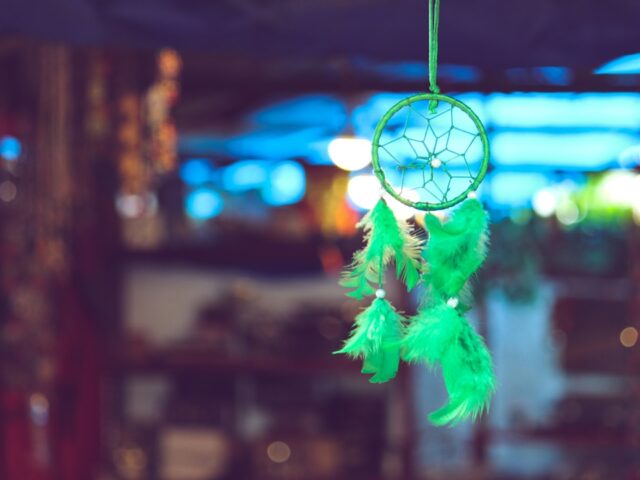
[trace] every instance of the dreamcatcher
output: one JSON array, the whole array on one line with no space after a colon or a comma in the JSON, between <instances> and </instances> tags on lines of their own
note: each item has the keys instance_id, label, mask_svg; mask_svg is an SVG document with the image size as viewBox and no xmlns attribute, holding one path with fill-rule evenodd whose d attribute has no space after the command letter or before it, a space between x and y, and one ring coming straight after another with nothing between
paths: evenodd
<instances>
[{"instance_id":1,"label":"dreamcatcher","mask_svg":"<svg viewBox=\"0 0 640 480\"><path fill-rule=\"evenodd\" d=\"M469 280L486 258L488 234L488 216L474 193L488 171L489 147L485 129L475 113L460 101L440 93L437 83L438 39L440 0L429 0L429 74L430 92L409 97L394 105L380 120L373 137L372 164L375 173L385 191L401 203L426 212L446 209L459 205L445 222L429 213L424 217L429 240L423 245L406 222L397 219L383 197L358 225L365 233L365 247L357 252L341 283L350 290L348 295L360 300L369 296L375 297L371 304L357 316L350 336L339 352L363 360L362 372L371 375L370 381L376 383L386 382L396 375L401 359L410 362L422 362L442 370L449 397L448 403L428 417L436 425L454 424L463 419L476 417L488 408L495 382L491 357L482 338L478 335L465 317L470 308ZM425 296L415 316L406 319L386 298L383 282L385 270L393 261L398 278L411 290L419 284L423 284Z\"/></svg>"}]
</instances>

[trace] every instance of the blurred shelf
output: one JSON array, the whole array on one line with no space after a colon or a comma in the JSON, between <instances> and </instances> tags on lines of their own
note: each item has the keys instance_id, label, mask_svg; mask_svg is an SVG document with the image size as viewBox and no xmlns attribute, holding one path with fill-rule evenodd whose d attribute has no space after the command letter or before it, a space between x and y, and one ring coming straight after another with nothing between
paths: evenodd
<instances>
[{"instance_id":1,"label":"blurred shelf","mask_svg":"<svg viewBox=\"0 0 640 480\"><path fill-rule=\"evenodd\" d=\"M640 449L640 435L634 435L628 432L582 431L576 431L555 429L541 430L532 429L530 430L488 430L489 442L519 443L536 442L541 442L556 443L563 447L576 448L623 448Z\"/></svg>"},{"instance_id":2,"label":"blurred shelf","mask_svg":"<svg viewBox=\"0 0 640 480\"><path fill-rule=\"evenodd\" d=\"M171 244L148 249L138 249L122 247L119 253L120 259L126 263L171 264L189 265L204 268L214 268L238 270L245 270L279 276L323 272L322 255L327 248L339 253L346 261L360 245L360 237L333 239L329 241L316 234L304 237L288 237L271 234L260 234L254 231L240 231L233 234L226 233L213 237L208 242Z\"/></svg>"},{"instance_id":3,"label":"blurred shelf","mask_svg":"<svg viewBox=\"0 0 640 480\"><path fill-rule=\"evenodd\" d=\"M312 243L292 242L274 242L263 239L257 243L248 239L237 238L234 242L219 242L209 245L182 245L162 247L148 250L126 249L121 251L121 258L127 262L158 264L180 264L204 268L239 269L281 275L316 272L322 271L322 265L319 258L318 247Z\"/></svg>"},{"instance_id":4,"label":"blurred shelf","mask_svg":"<svg viewBox=\"0 0 640 480\"><path fill-rule=\"evenodd\" d=\"M358 362L349 360L343 357L328 355L324 359L294 358L289 359L264 356L237 357L223 356L215 353L182 349L161 350L163 351L129 353L113 359L112 365L116 372L123 374L156 373L166 374L205 373L244 375L304 376L339 375L360 376L360 366Z\"/></svg>"},{"instance_id":5,"label":"blurred shelf","mask_svg":"<svg viewBox=\"0 0 640 480\"><path fill-rule=\"evenodd\" d=\"M558 276L547 276L548 279L560 295L576 298L587 298L601 300L618 300L623 301L628 300L637 287L633 281L629 278L623 277L615 277L611 278L603 277L580 277Z\"/></svg>"}]
</instances>

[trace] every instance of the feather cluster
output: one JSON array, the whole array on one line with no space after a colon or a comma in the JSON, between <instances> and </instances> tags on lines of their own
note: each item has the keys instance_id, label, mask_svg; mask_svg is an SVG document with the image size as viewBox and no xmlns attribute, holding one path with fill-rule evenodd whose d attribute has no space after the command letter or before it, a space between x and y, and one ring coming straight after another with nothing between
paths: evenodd
<instances>
[{"instance_id":1,"label":"feather cluster","mask_svg":"<svg viewBox=\"0 0 640 480\"><path fill-rule=\"evenodd\" d=\"M394 259L396 267L396 274L406 285L409 290L413 289L419 281L421 272L420 241L411 234L410 226L404 221L397 219L384 199L380 199L373 209L366 215L358 225L364 232L365 247L355 253L353 262L342 276L341 285L351 290L347 295L359 300L374 293L381 283L385 267Z\"/></svg>"},{"instance_id":2,"label":"feather cluster","mask_svg":"<svg viewBox=\"0 0 640 480\"><path fill-rule=\"evenodd\" d=\"M467 200L455 211L450 219L443 224L438 217L430 214L425 217L425 223L429 236L428 243L424 251L424 255L428 268L424 276L424 283L431 289L431 295L440 295L446 299L458 296L463 290L470 277L477 271L486 258L488 242L488 216L478 200Z\"/></svg>"},{"instance_id":3,"label":"feather cluster","mask_svg":"<svg viewBox=\"0 0 640 480\"><path fill-rule=\"evenodd\" d=\"M344 345L342 349L334 353L347 355L353 358L363 359L362 373L373 375L369 380L373 383L381 383L386 382L394 378L398 370L400 358L400 346L404 325L404 319L386 299L376 298L369 307L364 310L356 317L354 326L351 335Z\"/></svg>"},{"instance_id":4,"label":"feather cluster","mask_svg":"<svg viewBox=\"0 0 640 480\"><path fill-rule=\"evenodd\" d=\"M461 420L468 418L474 419L488 408L489 401L494 389L495 382L491 357L483 340L457 309L443 302L420 310L413 319L403 342L403 358L410 362L424 362L432 368L441 366L449 398L447 404L429 416L430 421L436 425L455 424Z\"/></svg>"},{"instance_id":5,"label":"feather cluster","mask_svg":"<svg viewBox=\"0 0 640 480\"><path fill-rule=\"evenodd\" d=\"M483 340L475 331L463 315L469 307L467 282L485 260L488 240L488 216L477 200L468 200L455 211L449 221L442 223L436 216L428 215L425 220L429 234L424 256L428 266L423 278L429 296L413 319L403 339L403 358L410 362L424 362L431 367L441 367L449 397L448 404L430 415L431 422L437 425L454 424L466 418L473 419L486 410L495 387L495 379L491 357Z\"/></svg>"},{"instance_id":6,"label":"feather cluster","mask_svg":"<svg viewBox=\"0 0 640 480\"><path fill-rule=\"evenodd\" d=\"M365 247L357 252L352 263L343 275L341 284L351 290L347 295L360 300L365 297L373 294L381 288L385 268L394 260L396 275L411 289L419 282L421 274L421 245L419 240L412 235L408 224L396 218L383 198L373 208L358 225L364 232ZM370 382L375 383L387 382L396 376L400 359L400 348L405 320L403 316L395 310L391 304L382 297L374 300L371 305L357 316L351 335L339 353L363 360L362 373L371 374Z\"/></svg>"},{"instance_id":7,"label":"feather cluster","mask_svg":"<svg viewBox=\"0 0 640 480\"><path fill-rule=\"evenodd\" d=\"M421 280L426 289L426 298L415 316L408 321L381 295L357 316L350 336L339 353L363 360L362 372L372 375L370 381L374 383L386 382L395 377L401 358L409 362L423 362L433 368L441 367L449 397L448 403L430 415L430 421L437 425L454 424L466 418L474 419L487 409L495 384L492 360L484 341L475 331L464 316L471 302L468 284L471 277L483 263L487 254L488 234L488 217L478 200L467 200L455 211L450 219L443 223L436 216L426 215L425 222L430 236L421 258L421 241L413 236L407 223L398 220L382 198L358 225L364 230L365 247L354 255L354 260L343 275L341 284L350 290L347 295L359 299L372 295L381 287L384 271L390 261L395 261L397 275L411 291Z\"/></svg>"}]
</instances>

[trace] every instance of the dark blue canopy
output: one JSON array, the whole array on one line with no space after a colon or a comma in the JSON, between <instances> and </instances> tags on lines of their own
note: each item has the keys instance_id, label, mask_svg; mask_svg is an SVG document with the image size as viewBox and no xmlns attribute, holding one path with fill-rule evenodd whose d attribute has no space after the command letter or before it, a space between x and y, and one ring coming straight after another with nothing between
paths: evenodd
<instances>
[{"instance_id":1,"label":"dark blue canopy","mask_svg":"<svg viewBox=\"0 0 640 480\"><path fill-rule=\"evenodd\" d=\"M338 55L369 58L381 61L424 60L427 48L426 0L1 0L0 5L0 33L57 40L84 45L147 47L172 46L215 53L259 55L296 58L310 57L315 60ZM441 33L443 62L486 67L562 65L585 68L594 66L621 55L640 51L640 2L635 0L443 0Z\"/></svg>"}]
</instances>

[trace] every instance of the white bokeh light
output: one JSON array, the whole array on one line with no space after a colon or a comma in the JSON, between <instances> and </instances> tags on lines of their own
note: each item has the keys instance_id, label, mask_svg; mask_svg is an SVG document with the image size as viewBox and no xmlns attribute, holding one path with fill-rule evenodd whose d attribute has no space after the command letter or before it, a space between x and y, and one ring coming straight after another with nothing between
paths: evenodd
<instances>
[{"instance_id":1,"label":"white bokeh light","mask_svg":"<svg viewBox=\"0 0 640 480\"><path fill-rule=\"evenodd\" d=\"M371 163L371 142L367 139L348 137L339 137L330 142L328 148L328 153L331 160L335 165L344 170L351 171L355 171L360 170L367 166Z\"/></svg>"},{"instance_id":2,"label":"white bokeh light","mask_svg":"<svg viewBox=\"0 0 640 480\"><path fill-rule=\"evenodd\" d=\"M533 198L533 208L537 215L547 218L553 215L558 204L558 198L555 192L549 188L545 188L538 191Z\"/></svg>"},{"instance_id":3,"label":"white bokeh light","mask_svg":"<svg viewBox=\"0 0 640 480\"><path fill-rule=\"evenodd\" d=\"M347 190L348 198L354 205L360 209L367 210L371 209L380 198L381 188L379 181L373 174L364 174L351 177L348 183Z\"/></svg>"}]
</instances>

